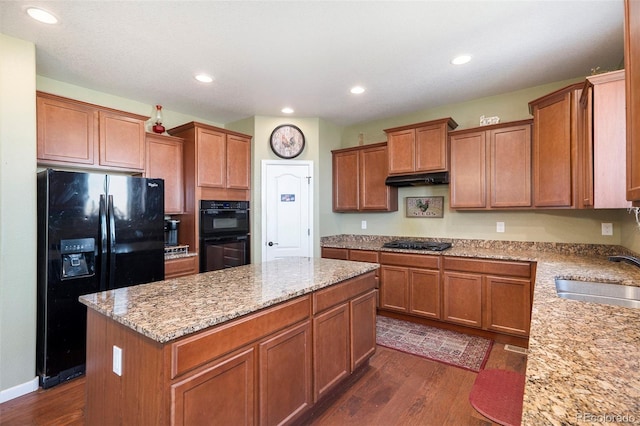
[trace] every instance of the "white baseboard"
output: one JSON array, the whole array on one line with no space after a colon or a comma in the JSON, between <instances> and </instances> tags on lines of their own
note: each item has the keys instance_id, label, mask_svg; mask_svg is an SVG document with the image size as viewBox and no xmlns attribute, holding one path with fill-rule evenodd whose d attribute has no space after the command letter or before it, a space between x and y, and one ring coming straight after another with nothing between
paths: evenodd
<instances>
[{"instance_id":1,"label":"white baseboard","mask_svg":"<svg viewBox=\"0 0 640 426\"><path fill-rule=\"evenodd\" d=\"M0 404L10 400L32 392L38 390L39 386L39 380L37 376L34 379L30 381L13 387L5 390L0 391Z\"/></svg>"}]
</instances>

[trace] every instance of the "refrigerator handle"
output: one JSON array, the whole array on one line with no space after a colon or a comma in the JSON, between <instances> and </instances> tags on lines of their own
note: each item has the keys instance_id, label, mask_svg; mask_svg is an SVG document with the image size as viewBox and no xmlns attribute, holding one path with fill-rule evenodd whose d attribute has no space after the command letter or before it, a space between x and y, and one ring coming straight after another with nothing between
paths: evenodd
<instances>
[{"instance_id":1,"label":"refrigerator handle","mask_svg":"<svg viewBox=\"0 0 640 426\"><path fill-rule=\"evenodd\" d=\"M108 195L108 206L109 228L109 272L110 270L109 279L109 284L108 289L113 289L115 286L115 272L116 254L115 243L116 237L114 209L113 195Z\"/></svg>"},{"instance_id":2,"label":"refrigerator handle","mask_svg":"<svg viewBox=\"0 0 640 426\"><path fill-rule=\"evenodd\" d=\"M100 290L103 291L107 289L106 283L107 267L107 259L108 255L107 248L107 213L106 198L104 194L100 194L99 217L100 215L100 283L99 281Z\"/></svg>"}]
</instances>

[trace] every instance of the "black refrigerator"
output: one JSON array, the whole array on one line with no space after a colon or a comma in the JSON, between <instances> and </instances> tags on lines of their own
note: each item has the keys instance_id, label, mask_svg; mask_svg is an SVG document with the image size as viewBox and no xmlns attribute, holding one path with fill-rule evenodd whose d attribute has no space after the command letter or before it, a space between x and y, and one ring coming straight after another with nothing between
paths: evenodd
<instances>
[{"instance_id":1,"label":"black refrigerator","mask_svg":"<svg viewBox=\"0 0 640 426\"><path fill-rule=\"evenodd\" d=\"M42 388L48 388L84 373L86 352L86 307L77 300L80 295L135 285L164 279L164 180L126 176L71 172L48 169L37 174L38 239L37 280L37 342L36 371Z\"/></svg>"}]
</instances>

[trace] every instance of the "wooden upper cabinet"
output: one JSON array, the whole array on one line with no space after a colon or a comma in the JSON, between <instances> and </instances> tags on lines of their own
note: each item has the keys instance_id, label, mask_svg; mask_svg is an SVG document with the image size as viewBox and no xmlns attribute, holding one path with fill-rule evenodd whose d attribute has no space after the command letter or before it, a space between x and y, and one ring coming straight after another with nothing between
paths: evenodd
<instances>
[{"instance_id":1,"label":"wooden upper cabinet","mask_svg":"<svg viewBox=\"0 0 640 426\"><path fill-rule=\"evenodd\" d=\"M116 167L130 169L144 169L145 153L145 121L119 113L107 111L99 111L99 143L100 151L99 164L103 166Z\"/></svg>"},{"instance_id":2,"label":"wooden upper cabinet","mask_svg":"<svg viewBox=\"0 0 640 426\"><path fill-rule=\"evenodd\" d=\"M385 180L387 176L387 143L378 143L332 151L333 171L333 211L338 212L373 211L397 211L397 188L385 185Z\"/></svg>"},{"instance_id":3,"label":"wooden upper cabinet","mask_svg":"<svg viewBox=\"0 0 640 426\"><path fill-rule=\"evenodd\" d=\"M633 201L635 206L640 206L640 2L636 0L625 0L624 7L625 22L624 33L625 84L626 96L626 126L627 196L627 200Z\"/></svg>"},{"instance_id":4,"label":"wooden upper cabinet","mask_svg":"<svg viewBox=\"0 0 640 426\"><path fill-rule=\"evenodd\" d=\"M626 199L626 159L625 102L625 71L621 70L587 77L581 99L583 135L579 163L579 180L581 184L581 201L584 207L605 208L627 208L632 206Z\"/></svg>"},{"instance_id":5,"label":"wooden upper cabinet","mask_svg":"<svg viewBox=\"0 0 640 426\"><path fill-rule=\"evenodd\" d=\"M455 208L483 209L488 208L518 208L531 206L531 120L518 121L452 132L450 138L451 163L450 180L450 207Z\"/></svg>"},{"instance_id":6,"label":"wooden upper cabinet","mask_svg":"<svg viewBox=\"0 0 640 426\"><path fill-rule=\"evenodd\" d=\"M444 118L385 130L388 140L388 173L391 175L448 171L447 142L448 131L456 128L457 124L452 118Z\"/></svg>"},{"instance_id":7,"label":"wooden upper cabinet","mask_svg":"<svg viewBox=\"0 0 640 426\"><path fill-rule=\"evenodd\" d=\"M213 187L224 188L226 183L226 136L223 132L199 127L196 131L197 149L197 164L198 168L197 179L197 185L203 187Z\"/></svg>"},{"instance_id":8,"label":"wooden upper cabinet","mask_svg":"<svg viewBox=\"0 0 640 426\"><path fill-rule=\"evenodd\" d=\"M578 151L579 106L582 84L574 84L528 103L534 119L533 144L533 171L534 207L563 207L567 208L576 207L575 197L580 193L577 186L578 163L577 159Z\"/></svg>"},{"instance_id":9,"label":"wooden upper cabinet","mask_svg":"<svg viewBox=\"0 0 640 426\"><path fill-rule=\"evenodd\" d=\"M251 162L251 136L238 133L201 123L191 122L167 131L172 135L184 138L186 148L189 153L189 173L195 173L195 185L200 188L210 188L218 190L241 190L237 192L250 190ZM216 192L216 198L220 197L221 192Z\"/></svg>"},{"instance_id":10,"label":"wooden upper cabinet","mask_svg":"<svg viewBox=\"0 0 640 426\"><path fill-rule=\"evenodd\" d=\"M451 151L450 180L450 207L455 208L486 208L486 166L487 162L486 149L486 131L475 131L468 133L452 135L450 142Z\"/></svg>"},{"instance_id":11,"label":"wooden upper cabinet","mask_svg":"<svg viewBox=\"0 0 640 426\"><path fill-rule=\"evenodd\" d=\"M179 138L152 133L147 133L146 138L146 153L145 176L151 178L160 178L164 179L165 196L165 213L170 214L181 214L184 210L184 188L183 165L183 140Z\"/></svg>"},{"instance_id":12,"label":"wooden upper cabinet","mask_svg":"<svg viewBox=\"0 0 640 426\"><path fill-rule=\"evenodd\" d=\"M241 136L233 134L227 134L226 149L227 161L226 174L226 188L246 190L250 189L250 185L251 153L251 138L246 136Z\"/></svg>"},{"instance_id":13,"label":"wooden upper cabinet","mask_svg":"<svg viewBox=\"0 0 640 426\"><path fill-rule=\"evenodd\" d=\"M493 129L489 133L490 177L490 207L531 207L531 123Z\"/></svg>"},{"instance_id":14,"label":"wooden upper cabinet","mask_svg":"<svg viewBox=\"0 0 640 426\"><path fill-rule=\"evenodd\" d=\"M145 122L148 117L107 108L37 91L37 155L38 163L42 165L61 165L69 167L75 167L137 171L144 171L145 153Z\"/></svg>"},{"instance_id":15,"label":"wooden upper cabinet","mask_svg":"<svg viewBox=\"0 0 640 426\"><path fill-rule=\"evenodd\" d=\"M346 150L332 151L333 169L333 210L337 212L348 211L357 211L359 208L359 157L360 159L359 150Z\"/></svg>"},{"instance_id":16,"label":"wooden upper cabinet","mask_svg":"<svg viewBox=\"0 0 640 426\"><path fill-rule=\"evenodd\" d=\"M92 165L94 161L94 145L98 137L98 112L91 106L83 103L79 103L42 93L38 93L37 98L37 155L38 161L54 161L76 163L87 165Z\"/></svg>"}]
</instances>

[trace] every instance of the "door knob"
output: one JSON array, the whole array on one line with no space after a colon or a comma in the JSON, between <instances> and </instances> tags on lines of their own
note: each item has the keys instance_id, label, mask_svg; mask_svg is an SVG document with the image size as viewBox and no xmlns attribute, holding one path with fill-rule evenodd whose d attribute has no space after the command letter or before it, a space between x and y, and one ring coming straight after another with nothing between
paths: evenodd
<instances>
[{"instance_id":1,"label":"door knob","mask_svg":"<svg viewBox=\"0 0 640 426\"><path fill-rule=\"evenodd\" d=\"M268 246L278 245L278 244L276 241L275 243L270 241L269 243L268 241Z\"/></svg>"}]
</instances>

